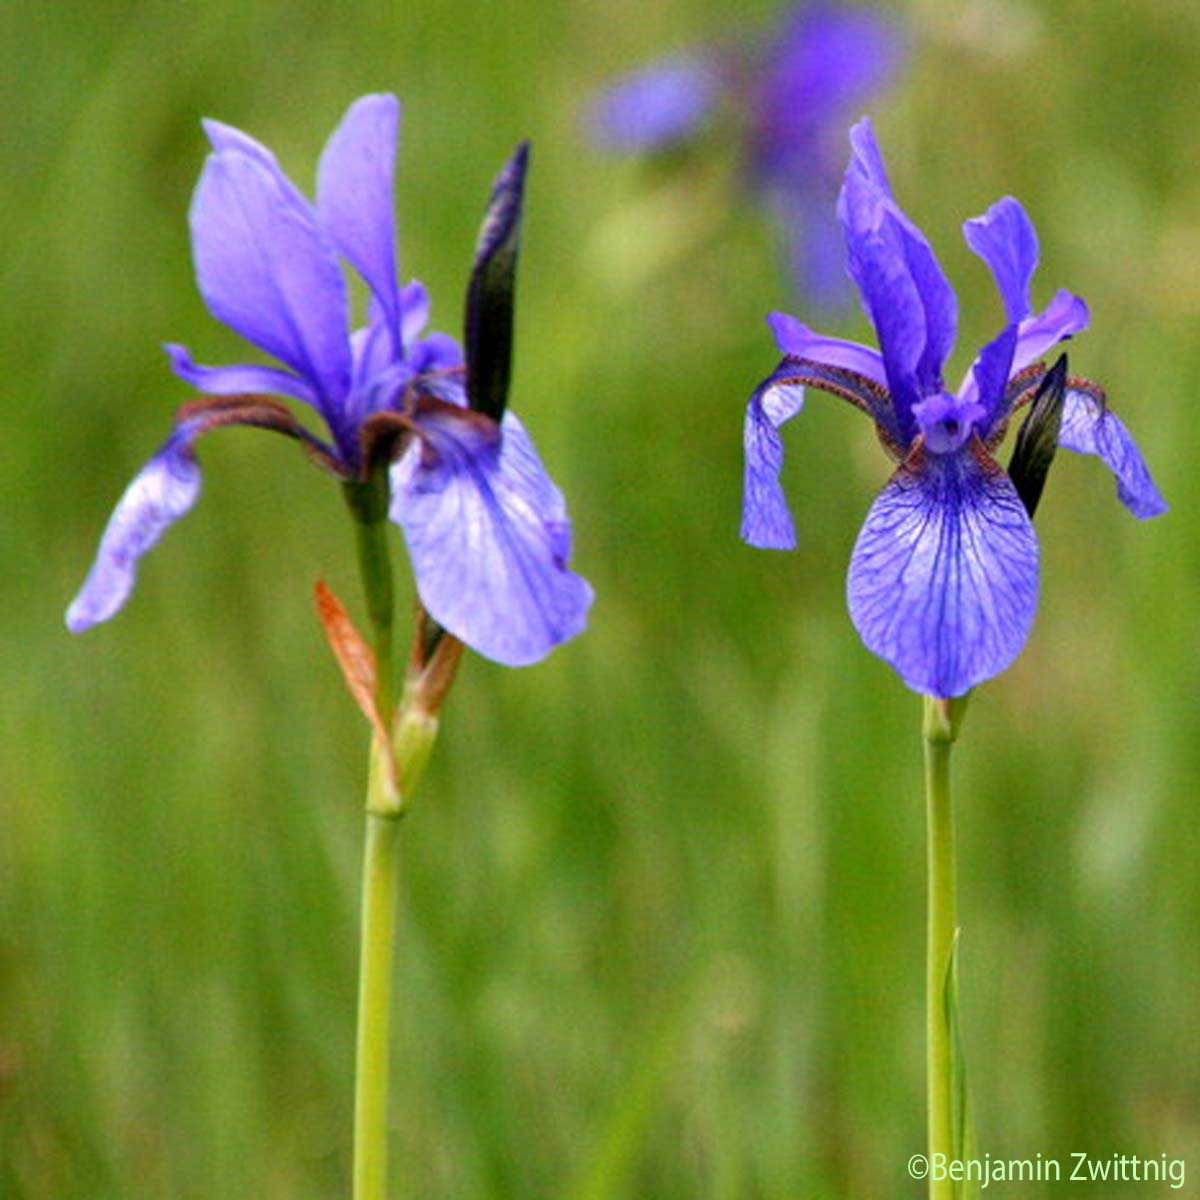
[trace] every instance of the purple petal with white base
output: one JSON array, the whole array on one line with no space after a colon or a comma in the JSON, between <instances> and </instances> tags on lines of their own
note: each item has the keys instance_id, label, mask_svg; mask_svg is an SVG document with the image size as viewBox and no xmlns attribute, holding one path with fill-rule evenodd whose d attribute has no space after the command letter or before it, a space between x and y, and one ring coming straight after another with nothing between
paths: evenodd
<instances>
[{"instance_id":1,"label":"purple petal with white base","mask_svg":"<svg viewBox=\"0 0 1200 1200\"><path fill-rule=\"evenodd\" d=\"M66 615L66 627L77 634L112 617L122 608L134 587L139 559L156 544L167 528L193 508L201 489L201 472L190 447L199 429L186 423L177 428L157 453L149 460L126 489L105 528L93 566Z\"/></svg>"},{"instance_id":2,"label":"purple petal with white base","mask_svg":"<svg viewBox=\"0 0 1200 1200\"><path fill-rule=\"evenodd\" d=\"M1015 489L1001 468L976 443L974 449L941 458L921 455L898 470L872 506L853 552L848 581L848 600L852 619L866 646L889 662L912 689L943 699L958 696L1008 667L1025 643L1034 619L1038 587L1038 545L1033 528Z\"/></svg>"},{"instance_id":3,"label":"purple petal with white base","mask_svg":"<svg viewBox=\"0 0 1200 1200\"><path fill-rule=\"evenodd\" d=\"M318 170L317 207L321 223L336 249L346 258L367 283L385 315L395 354L401 353L401 301L398 295L394 206L394 169L401 106L395 96L384 94L366 95L353 103L324 148Z\"/></svg>"},{"instance_id":4,"label":"purple petal with white base","mask_svg":"<svg viewBox=\"0 0 1200 1200\"><path fill-rule=\"evenodd\" d=\"M439 402L424 402L412 416L418 435L392 470L392 517L404 532L421 602L436 622L484 656L511 667L534 663L583 629L592 599L592 587L566 567L571 547L570 526L561 494L550 480L521 424L507 412L500 427L485 416Z\"/></svg>"},{"instance_id":5,"label":"purple petal with white base","mask_svg":"<svg viewBox=\"0 0 1200 1200\"><path fill-rule=\"evenodd\" d=\"M1098 456L1116 477L1118 498L1136 518L1146 519L1168 512L1168 506L1158 489L1135 442L1119 418L1106 407L1103 397L1077 385L1072 380L1066 391L1058 444L1074 451Z\"/></svg>"},{"instance_id":6,"label":"purple petal with white base","mask_svg":"<svg viewBox=\"0 0 1200 1200\"><path fill-rule=\"evenodd\" d=\"M312 210L259 159L231 149L209 156L190 209L193 247L199 289L214 316L288 366L312 385L322 411L340 439L347 434L340 409L350 385L351 363L347 329L348 310L345 283L335 255Z\"/></svg>"},{"instance_id":7,"label":"purple petal with white base","mask_svg":"<svg viewBox=\"0 0 1200 1200\"><path fill-rule=\"evenodd\" d=\"M786 358L776 370L754 393L747 408L744 427L744 480L741 536L748 544L764 549L792 549L796 544L794 525L780 483L784 447L778 429L802 409L804 401L804 387L786 381L796 373L796 364Z\"/></svg>"}]
</instances>

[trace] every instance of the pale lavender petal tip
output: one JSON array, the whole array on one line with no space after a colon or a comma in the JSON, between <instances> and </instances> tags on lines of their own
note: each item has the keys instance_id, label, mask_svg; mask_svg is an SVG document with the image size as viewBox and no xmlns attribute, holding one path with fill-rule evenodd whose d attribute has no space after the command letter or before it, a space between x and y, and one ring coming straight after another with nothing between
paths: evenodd
<instances>
[{"instance_id":1,"label":"pale lavender petal tip","mask_svg":"<svg viewBox=\"0 0 1200 1200\"><path fill-rule=\"evenodd\" d=\"M120 499L106 527L93 566L66 615L67 628L76 634L111 618L122 608L134 587L139 559L156 544L167 528L191 509L201 489L201 472L190 448L191 432L182 426L142 468Z\"/></svg>"},{"instance_id":2,"label":"pale lavender petal tip","mask_svg":"<svg viewBox=\"0 0 1200 1200\"><path fill-rule=\"evenodd\" d=\"M717 74L706 60L700 56L679 55L622 77L602 92L593 103L587 118L593 139L604 148L621 153L660 149L682 141L694 133L708 114L714 102L718 86Z\"/></svg>"},{"instance_id":3,"label":"pale lavender petal tip","mask_svg":"<svg viewBox=\"0 0 1200 1200\"><path fill-rule=\"evenodd\" d=\"M1060 445L1077 452L1094 455L1101 459L1116 478L1118 498L1136 518L1145 519L1164 514L1169 507L1158 489L1134 440L1118 417L1085 390L1069 387L1066 393L1059 439Z\"/></svg>"},{"instance_id":4,"label":"pale lavender petal tip","mask_svg":"<svg viewBox=\"0 0 1200 1200\"><path fill-rule=\"evenodd\" d=\"M508 666L529 665L545 657L553 648L584 630L593 595L590 584L567 568L571 545L570 525L562 495L550 479L520 422L507 412L498 436L495 424L481 415L441 405L415 415L421 436L392 468L392 518L404 531L421 602L437 622L483 656Z\"/></svg>"},{"instance_id":5,"label":"pale lavender petal tip","mask_svg":"<svg viewBox=\"0 0 1200 1200\"><path fill-rule=\"evenodd\" d=\"M778 429L803 408L804 387L781 382L793 368L786 360L756 390L747 407L744 428L744 479L741 536L749 545L766 549L793 549L796 544L794 525L780 482L783 454L782 441Z\"/></svg>"},{"instance_id":6,"label":"pale lavender petal tip","mask_svg":"<svg viewBox=\"0 0 1200 1200\"><path fill-rule=\"evenodd\" d=\"M854 549L848 580L848 601L852 620L867 647L890 663L913 690L940 698L956 697L1005 669L1022 649L1033 623L1038 589L1038 546L1033 527L1011 482L995 462L964 452L900 468L872 506Z\"/></svg>"}]
</instances>

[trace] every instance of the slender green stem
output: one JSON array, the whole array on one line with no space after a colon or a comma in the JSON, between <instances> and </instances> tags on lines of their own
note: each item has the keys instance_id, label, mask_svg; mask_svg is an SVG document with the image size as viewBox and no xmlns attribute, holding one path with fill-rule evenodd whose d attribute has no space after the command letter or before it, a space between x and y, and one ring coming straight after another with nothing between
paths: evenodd
<instances>
[{"instance_id":1,"label":"slender green stem","mask_svg":"<svg viewBox=\"0 0 1200 1200\"><path fill-rule=\"evenodd\" d=\"M390 1019L396 921L400 808L393 788L387 786L389 750L377 736L371 746L367 799L361 908L360 965L355 1086L353 1200L386 1200L388 1149L388 1090L390 1070ZM390 727L394 701L393 615L394 593L388 541L386 471L377 471L367 482L345 484L345 496L355 523L359 565L371 627L375 662L375 704L385 729Z\"/></svg>"},{"instance_id":2,"label":"slender green stem","mask_svg":"<svg viewBox=\"0 0 1200 1200\"><path fill-rule=\"evenodd\" d=\"M926 978L928 1154L931 1165L954 1158L953 1084L951 1066L951 1032L946 1002L947 980L957 927L954 828L949 772L951 747L955 732L948 717L946 702L926 698L924 730L927 813L927 974ZM940 1180L930 1169L929 1200L953 1200L953 1184L944 1174Z\"/></svg>"},{"instance_id":3,"label":"slender green stem","mask_svg":"<svg viewBox=\"0 0 1200 1200\"><path fill-rule=\"evenodd\" d=\"M387 1190L391 983L393 972L397 899L399 814L367 813L362 892L361 945L356 1063L353 1200L386 1200Z\"/></svg>"}]
</instances>

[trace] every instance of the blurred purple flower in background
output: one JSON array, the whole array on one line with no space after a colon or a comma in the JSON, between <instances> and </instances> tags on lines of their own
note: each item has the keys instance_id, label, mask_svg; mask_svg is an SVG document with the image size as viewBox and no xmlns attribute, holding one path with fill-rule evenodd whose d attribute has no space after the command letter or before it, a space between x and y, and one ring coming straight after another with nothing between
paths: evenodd
<instances>
[{"instance_id":1,"label":"blurred purple flower in background","mask_svg":"<svg viewBox=\"0 0 1200 1200\"><path fill-rule=\"evenodd\" d=\"M791 274L798 289L819 306L829 307L845 302L850 292L837 245L832 213L840 172L845 126L868 98L892 80L904 55L896 25L873 11L831 3L812 3L793 7L775 35L758 47L713 44L667 58L617 79L593 101L588 115L591 134L600 146L617 153L651 153L687 143L724 109L732 114L739 131L747 183L774 213L787 240Z\"/></svg>"},{"instance_id":2,"label":"blurred purple flower in background","mask_svg":"<svg viewBox=\"0 0 1200 1200\"><path fill-rule=\"evenodd\" d=\"M1061 289L1041 313L1032 314L1029 287L1039 259L1036 232L1019 202L1008 196L963 226L966 241L991 269L1008 315L1005 329L979 353L956 393L946 392L941 374L957 332L957 300L927 240L894 199L872 128L864 119L851 132L852 154L838 205L850 269L878 338L880 350L820 335L788 315L772 313L770 323L784 358L752 396L745 421L746 466L742 537L756 547L787 549L795 545L794 529L778 479L783 457L778 428L802 409L805 385L821 388L855 404L874 419L881 443L899 467L871 508L853 551L847 586L851 617L866 646L891 664L913 690L944 699L958 696L1009 666L1028 636L1037 603L1039 548L1026 503L994 457L1014 410L1030 400L1047 374L1039 359L1054 345L1086 328L1090 316L1083 300ZM1139 519L1159 515L1167 509L1130 434L1107 408L1102 390L1082 379L1065 381L1058 445L1100 457L1116 476L1120 501Z\"/></svg>"},{"instance_id":3,"label":"blurred purple flower in background","mask_svg":"<svg viewBox=\"0 0 1200 1200\"><path fill-rule=\"evenodd\" d=\"M513 666L535 661L583 628L592 596L590 585L567 569L572 534L564 503L517 418L505 409L512 302L481 313L487 289L475 286L501 256L511 284L528 149L521 146L497 181L478 247L468 307L468 334L478 346L491 337L500 366L479 388L456 340L442 333L424 334L430 303L421 283L398 286L393 181L400 106L394 95L366 95L353 104L321 154L315 206L293 185L265 145L215 120L203 123L213 148L194 194L190 216L194 262L200 291L212 315L284 365L199 366L181 345L166 346L174 373L207 395L181 408L170 436L129 485L107 525L92 569L66 617L75 633L115 616L132 592L139 560L197 500L202 482L193 442L211 429L237 424L270 428L300 441L318 463L344 482L361 482L380 465L375 454L396 455L390 469L390 516L404 531L422 604L439 625L487 657ZM367 324L351 332L349 295L339 255L362 277L370 292ZM298 400L314 409L329 430L328 442L309 431L275 395Z\"/></svg>"}]
</instances>

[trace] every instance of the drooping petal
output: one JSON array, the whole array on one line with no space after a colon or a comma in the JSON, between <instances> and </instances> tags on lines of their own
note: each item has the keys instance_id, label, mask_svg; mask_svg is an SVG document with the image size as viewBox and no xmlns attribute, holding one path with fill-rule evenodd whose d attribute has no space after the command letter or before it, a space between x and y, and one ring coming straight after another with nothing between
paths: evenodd
<instances>
[{"instance_id":1,"label":"drooping petal","mask_svg":"<svg viewBox=\"0 0 1200 1200\"><path fill-rule=\"evenodd\" d=\"M114 616L122 608L134 587L139 559L156 544L167 528L191 509L199 495L202 481L199 466L190 450L194 434L185 427L179 427L137 475L119 500L103 533L97 555L84 584L67 611L66 622L69 631L79 633Z\"/></svg>"},{"instance_id":2,"label":"drooping petal","mask_svg":"<svg viewBox=\"0 0 1200 1200\"><path fill-rule=\"evenodd\" d=\"M1018 371L1042 357L1054 346L1087 328L1090 316L1085 300L1061 288L1040 313L1022 320L1018 328L1018 339L1014 354L1013 371Z\"/></svg>"},{"instance_id":3,"label":"drooping petal","mask_svg":"<svg viewBox=\"0 0 1200 1200\"><path fill-rule=\"evenodd\" d=\"M401 105L391 94L367 94L353 103L326 144L318 167L317 208L323 228L336 249L349 261L366 282L385 315L395 354L401 353L401 304L398 292L394 206L394 170Z\"/></svg>"},{"instance_id":4,"label":"drooping petal","mask_svg":"<svg viewBox=\"0 0 1200 1200\"><path fill-rule=\"evenodd\" d=\"M351 435L342 408L350 383L351 361L347 330L347 292L338 262L309 205L296 198L295 189L258 157L231 148L209 156L194 196L190 215L195 263L200 292L214 316L281 361L311 384L320 408L341 443Z\"/></svg>"},{"instance_id":5,"label":"drooping petal","mask_svg":"<svg viewBox=\"0 0 1200 1200\"><path fill-rule=\"evenodd\" d=\"M865 307L876 328L896 400L907 403L942 388L942 368L954 344L957 328L957 299L927 239L895 201L870 121L864 118L851 129L852 154L837 208L847 243L849 269L859 288Z\"/></svg>"},{"instance_id":6,"label":"drooping petal","mask_svg":"<svg viewBox=\"0 0 1200 1200\"><path fill-rule=\"evenodd\" d=\"M234 395L248 393L264 393L287 396L316 406L318 400L310 384L291 373L274 368L253 364L214 367L196 364L185 346L169 343L164 345L173 372L200 392L210 395Z\"/></svg>"},{"instance_id":7,"label":"drooping petal","mask_svg":"<svg viewBox=\"0 0 1200 1200\"><path fill-rule=\"evenodd\" d=\"M301 441L325 467L336 470L337 462L329 448L305 430L285 406L261 395L199 400L180 409L173 432L126 488L105 529L95 559L83 586L67 611L66 623L71 632L81 632L114 616L123 607L135 584L139 561L159 540L167 528L191 510L201 491L201 472L192 447L197 437L219 426L238 424L270 429Z\"/></svg>"},{"instance_id":8,"label":"drooping petal","mask_svg":"<svg viewBox=\"0 0 1200 1200\"><path fill-rule=\"evenodd\" d=\"M1038 263L1039 249L1036 230L1021 204L1010 195L993 204L984 215L966 221L963 227L964 237L971 249L989 265L1001 294L1010 323L1020 323L1030 314L1030 284Z\"/></svg>"},{"instance_id":9,"label":"drooping petal","mask_svg":"<svg viewBox=\"0 0 1200 1200\"><path fill-rule=\"evenodd\" d=\"M719 84L718 73L706 58L696 55L678 55L621 77L598 96L591 106L588 121L593 138L601 147L622 153L661 149L689 138L704 121L714 104Z\"/></svg>"},{"instance_id":10,"label":"drooping petal","mask_svg":"<svg viewBox=\"0 0 1200 1200\"><path fill-rule=\"evenodd\" d=\"M977 442L957 454L940 457L919 454L898 470L872 506L854 549L848 580L848 600L852 619L866 646L889 662L913 690L941 698L957 697L1006 668L1021 650L1033 622L1038 588L1038 546L1033 527L1010 480Z\"/></svg>"},{"instance_id":11,"label":"drooping petal","mask_svg":"<svg viewBox=\"0 0 1200 1200\"><path fill-rule=\"evenodd\" d=\"M520 422L507 411L500 427L483 415L428 399L419 403L411 418L418 435L392 469L392 518L404 530L421 603L442 627L486 657L513 667L534 662L583 629L593 595L590 585L567 568L572 536L562 495L549 478Z\"/></svg>"},{"instance_id":12,"label":"drooping petal","mask_svg":"<svg viewBox=\"0 0 1200 1200\"><path fill-rule=\"evenodd\" d=\"M1076 378L1068 381L1058 444L1074 451L1097 456L1109 467L1116 479L1118 498L1136 518L1145 519L1166 513L1168 506L1158 489L1134 440L1118 417L1107 407L1103 391Z\"/></svg>"},{"instance_id":13,"label":"drooping petal","mask_svg":"<svg viewBox=\"0 0 1200 1200\"><path fill-rule=\"evenodd\" d=\"M741 536L748 544L761 548L792 549L796 544L794 526L779 478L783 460L783 448L778 429L802 409L804 401L804 386L788 381L794 378L796 364L786 357L776 369L754 392L748 405L744 425L744 479Z\"/></svg>"}]
</instances>

